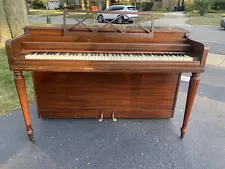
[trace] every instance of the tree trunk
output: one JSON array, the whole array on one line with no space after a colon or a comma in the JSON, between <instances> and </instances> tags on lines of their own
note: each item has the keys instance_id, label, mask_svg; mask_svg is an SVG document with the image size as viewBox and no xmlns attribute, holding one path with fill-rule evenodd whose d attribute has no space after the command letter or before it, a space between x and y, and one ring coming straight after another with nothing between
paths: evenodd
<instances>
[{"instance_id":1,"label":"tree trunk","mask_svg":"<svg viewBox=\"0 0 225 169\"><path fill-rule=\"evenodd\" d=\"M28 25L29 25L27 11L25 1L17 0L0 0L1 1L3 1L3 6L6 14L6 18L12 37L16 37L19 36L24 33L24 32L23 28Z\"/></svg>"},{"instance_id":2,"label":"tree trunk","mask_svg":"<svg viewBox=\"0 0 225 169\"><path fill-rule=\"evenodd\" d=\"M97 0L98 7L98 11L99 9L101 12L102 8L102 1L101 0Z\"/></svg>"},{"instance_id":3,"label":"tree trunk","mask_svg":"<svg viewBox=\"0 0 225 169\"><path fill-rule=\"evenodd\" d=\"M177 5L179 8L180 4L180 0L178 0L178 5Z\"/></svg>"},{"instance_id":4,"label":"tree trunk","mask_svg":"<svg viewBox=\"0 0 225 169\"><path fill-rule=\"evenodd\" d=\"M182 0L182 11L184 11L184 0Z\"/></svg>"},{"instance_id":5,"label":"tree trunk","mask_svg":"<svg viewBox=\"0 0 225 169\"><path fill-rule=\"evenodd\" d=\"M106 7L107 9L110 5L110 0L107 0L106 3Z\"/></svg>"},{"instance_id":6,"label":"tree trunk","mask_svg":"<svg viewBox=\"0 0 225 169\"><path fill-rule=\"evenodd\" d=\"M4 44L4 43L7 39L11 38L11 35L9 27L6 19L6 15L5 10L3 4L3 0L0 0L0 43L3 44Z\"/></svg>"},{"instance_id":7,"label":"tree trunk","mask_svg":"<svg viewBox=\"0 0 225 169\"><path fill-rule=\"evenodd\" d=\"M30 14L29 8L28 5L28 0L25 0L26 10L27 8L27 13Z\"/></svg>"}]
</instances>

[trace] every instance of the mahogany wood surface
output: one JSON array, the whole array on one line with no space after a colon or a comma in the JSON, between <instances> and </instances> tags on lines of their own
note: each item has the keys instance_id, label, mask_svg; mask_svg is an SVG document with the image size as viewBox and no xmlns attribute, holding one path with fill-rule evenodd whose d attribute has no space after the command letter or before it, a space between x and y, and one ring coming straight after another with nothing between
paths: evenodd
<instances>
[{"instance_id":1,"label":"mahogany wood surface","mask_svg":"<svg viewBox=\"0 0 225 169\"><path fill-rule=\"evenodd\" d=\"M196 94L200 80L199 74L195 73L193 73L190 79L188 92L186 104L184 117L183 122L183 124L181 128L181 137L182 139L185 135L187 131L187 127L193 105Z\"/></svg>"},{"instance_id":2,"label":"mahogany wood surface","mask_svg":"<svg viewBox=\"0 0 225 169\"><path fill-rule=\"evenodd\" d=\"M31 126L31 124L29 108L27 97L27 95L25 83L24 76L23 77L22 72L14 72L14 79L18 95L24 118L24 119L26 126L27 130L27 134L30 140L33 141L33 130Z\"/></svg>"},{"instance_id":3,"label":"mahogany wood surface","mask_svg":"<svg viewBox=\"0 0 225 169\"><path fill-rule=\"evenodd\" d=\"M67 73L55 72L51 73L47 72L33 72L33 76L35 84L35 89L37 98L40 117L63 118L99 118L100 112L104 112L104 117L110 118L110 113L115 112L116 116L122 118L168 118L172 117L174 104L174 98L177 91L177 82L179 78L179 74L157 73L78 73Z\"/></svg>"},{"instance_id":4,"label":"mahogany wood surface","mask_svg":"<svg viewBox=\"0 0 225 169\"><path fill-rule=\"evenodd\" d=\"M22 44L24 49L27 50L35 50L33 49L40 50L50 50L54 49L55 51L59 50L64 51L74 49L72 50L79 51L110 51L112 52L117 50L125 52L126 51L136 52L134 51L150 52L154 51L161 52L185 52L190 51L190 47L192 47L188 44L173 44L171 47L171 44L159 44L139 43L106 43L100 42L102 43L86 42L37 42L23 42Z\"/></svg>"},{"instance_id":5,"label":"mahogany wood surface","mask_svg":"<svg viewBox=\"0 0 225 169\"><path fill-rule=\"evenodd\" d=\"M142 29L135 29L131 30L126 33L118 33L118 31L111 29L105 29L98 32L92 32L88 29L83 27L71 29L68 34L64 34L65 29L70 28L71 24L66 27L62 25L51 25L49 26L32 26L26 27L24 35L11 39L6 42L6 47L9 65L9 69L14 72L15 82L19 97L29 138L33 141L33 130L31 126L25 83L22 75L22 71L31 71L33 76L33 81L39 116L43 118L98 118L102 112L105 118L109 118L114 114L116 118L169 118L173 117L180 80L181 73L188 72L193 74L190 81L183 124L181 131L181 137L184 136L187 130L187 126L199 82L199 73L204 71L207 56L208 52L208 48L201 43L188 38L186 30L175 28L154 28L154 37L148 36ZM25 55L30 53L39 51L76 52L84 52L121 53L125 51L129 53L141 52L181 52L194 58L192 62L182 61L80 61L58 60L33 60L25 59Z\"/></svg>"},{"instance_id":6,"label":"mahogany wood surface","mask_svg":"<svg viewBox=\"0 0 225 169\"><path fill-rule=\"evenodd\" d=\"M189 72L194 72L199 73L204 71L204 60L207 56L202 54L206 51L204 45L196 52L195 48L192 44L197 42L188 40L186 36L187 31L181 29L167 28L155 28L154 38L149 38L146 34L138 33L126 33L122 35L115 32L100 32L96 33L85 30L81 31L74 31L77 33L72 36L62 36L63 27L58 26L44 27L31 27L33 26L25 28L26 32L22 37L11 41L11 43L6 43L10 65L9 63L10 70L21 71L44 71L81 72L159 72L168 71L176 73ZM187 54L196 58L193 62L170 62L172 61L166 62L165 61L159 62L151 61L142 63L141 61L133 62L133 63L125 61L113 63L104 61L100 62L90 61L67 61L25 60L24 55L33 51L46 51L68 52L81 51L85 52L89 51L104 52L179 52L186 52Z\"/></svg>"}]
</instances>

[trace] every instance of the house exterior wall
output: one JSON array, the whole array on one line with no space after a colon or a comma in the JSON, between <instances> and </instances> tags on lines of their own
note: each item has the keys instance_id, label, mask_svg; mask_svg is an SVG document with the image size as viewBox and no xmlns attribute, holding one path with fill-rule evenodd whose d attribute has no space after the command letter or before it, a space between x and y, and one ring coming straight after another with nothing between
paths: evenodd
<instances>
[{"instance_id":1,"label":"house exterior wall","mask_svg":"<svg viewBox=\"0 0 225 169\"><path fill-rule=\"evenodd\" d=\"M159 9L168 10L166 9L170 10L173 10L174 8L177 4L178 0L150 0L152 1L147 0L137 0L137 2L151 2L153 1L154 2L153 9Z\"/></svg>"},{"instance_id":2,"label":"house exterior wall","mask_svg":"<svg viewBox=\"0 0 225 169\"><path fill-rule=\"evenodd\" d=\"M162 0L162 9L167 10L168 9L169 10L173 10L174 8L177 4L177 0Z\"/></svg>"}]
</instances>

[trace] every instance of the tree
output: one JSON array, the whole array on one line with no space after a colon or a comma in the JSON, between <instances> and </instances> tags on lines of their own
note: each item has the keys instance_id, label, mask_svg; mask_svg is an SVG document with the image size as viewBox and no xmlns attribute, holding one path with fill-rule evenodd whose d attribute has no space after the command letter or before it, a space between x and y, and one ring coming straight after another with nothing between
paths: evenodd
<instances>
[{"instance_id":1,"label":"tree","mask_svg":"<svg viewBox=\"0 0 225 169\"><path fill-rule=\"evenodd\" d=\"M11 37L11 35L8 23L7 23L5 10L3 4L3 0L0 0L0 39L1 39L0 41L3 42L7 39Z\"/></svg>"},{"instance_id":2,"label":"tree","mask_svg":"<svg viewBox=\"0 0 225 169\"><path fill-rule=\"evenodd\" d=\"M28 14L30 14L28 3L28 0L25 0L25 3Z\"/></svg>"},{"instance_id":3,"label":"tree","mask_svg":"<svg viewBox=\"0 0 225 169\"><path fill-rule=\"evenodd\" d=\"M180 10L184 11L184 0L178 0L177 9L177 11L181 11Z\"/></svg>"},{"instance_id":4,"label":"tree","mask_svg":"<svg viewBox=\"0 0 225 169\"><path fill-rule=\"evenodd\" d=\"M24 32L23 28L28 25L29 25L27 11L25 1L17 0L0 0L0 32L2 39L1 41L3 42L8 39L12 37L16 37L24 33Z\"/></svg>"},{"instance_id":5,"label":"tree","mask_svg":"<svg viewBox=\"0 0 225 169\"><path fill-rule=\"evenodd\" d=\"M210 0L194 0L194 7L197 11L198 9L199 14L202 16L206 13L207 13L211 6L212 1Z\"/></svg>"}]
</instances>

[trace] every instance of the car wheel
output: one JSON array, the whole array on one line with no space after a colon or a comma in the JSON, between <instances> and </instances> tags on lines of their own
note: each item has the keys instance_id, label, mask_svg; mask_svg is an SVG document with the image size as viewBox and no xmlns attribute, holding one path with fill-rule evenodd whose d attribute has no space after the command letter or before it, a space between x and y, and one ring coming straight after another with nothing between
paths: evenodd
<instances>
[{"instance_id":1,"label":"car wheel","mask_svg":"<svg viewBox=\"0 0 225 169\"><path fill-rule=\"evenodd\" d=\"M103 23L104 20L102 15L99 15L97 19L99 23Z\"/></svg>"},{"instance_id":2,"label":"car wheel","mask_svg":"<svg viewBox=\"0 0 225 169\"><path fill-rule=\"evenodd\" d=\"M117 21L119 24L125 23L124 22L124 17L122 16L120 16Z\"/></svg>"},{"instance_id":3,"label":"car wheel","mask_svg":"<svg viewBox=\"0 0 225 169\"><path fill-rule=\"evenodd\" d=\"M131 23L135 22L132 20L127 21L130 23Z\"/></svg>"}]
</instances>

